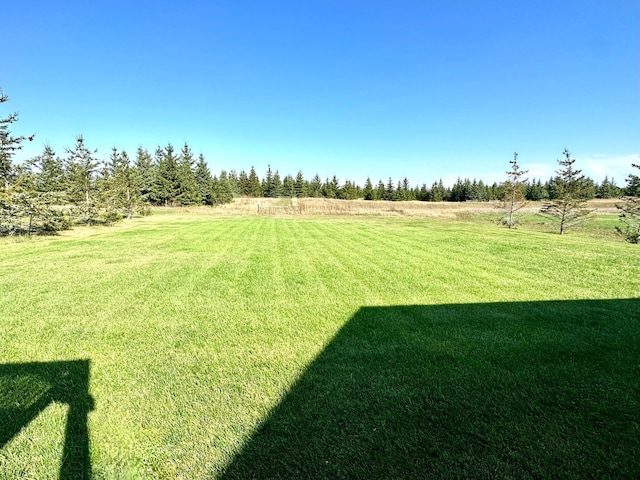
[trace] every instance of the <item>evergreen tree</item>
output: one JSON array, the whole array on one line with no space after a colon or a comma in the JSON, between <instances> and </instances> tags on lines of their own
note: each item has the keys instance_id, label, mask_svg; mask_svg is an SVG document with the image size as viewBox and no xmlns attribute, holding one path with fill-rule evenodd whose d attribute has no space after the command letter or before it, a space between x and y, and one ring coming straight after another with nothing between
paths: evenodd
<instances>
[{"instance_id":1,"label":"evergreen tree","mask_svg":"<svg viewBox=\"0 0 640 480\"><path fill-rule=\"evenodd\" d=\"M619 217L622 226L616 227L616 230L625 237L628 242L638 244L640 243L640 171L638 175L631 173L626 180L627 185L624 189L624 195L622 199L626 203L615 205L620 211ZM640 169L640 165L632 164L632 168Z\"/></svg>"},{"instance_id":2,"label":"evergreen tree","mask_svg":"<svg viewBox=\"0 0 640 480\"><path fill-rule=\"evenodd\" d=\"M158 176L157 167L157 163L155 166L149 151L140 146L139 146L136 153L135 167L138 180L139 196L141 204L153 203L157 202L158 195L156 191L156 180ZM148 208L142 208L142 213L148 213Z\"/></svg>"},{"instance_id":3,"label":"evergreen tree","mask_svg":"<svg viewBox=\"0 0 640 480\"><path fill-rule=\"evenodd\" d=\"M609 180L607 176L606 176L601 184L596 186L596 192L595 197L604 199L617 198L622 194L622 190L618 187L613 179Z\"/></svg>"},{"instance_id":4,"label":"evergreen tree","mask_svg":"<svg viewBox=\"0 0 640 480\"><path fill-rule=\"evenodd\" d=\"M274 198L278 198L283 196L283 187L281 179L278 171L276 170L273 175L272 180L272 195L270 195Z\"/></svg>"},{"instance_id":5,"label":"evergreen tree","mask_svg":"<svg viewBox=\"0 0 640 480\"><path fill-rule=\"evenodd\" d=\"M391 201L395 200L395 192L394 183L391 177L390 176L385 187L382 199L387 201Z\"/></svg>"},{"instance_id":6,"label":"evergreen tree","mask_svg":"<svg viewBox=\"0 0 640 480\"><path fill-rule=\"evenodd\" d=\"M241 170L239 174L238 180L238 184L239 196L250 197L251 190L250 189L249 180L248 176L244 170Z\"/></svg>"},{"instance_id":7,"label":"evergreen tree","mask_svg":"<svg viewBox=\"0 0 640 480\"><path fill-rule=\"evenodd\" d=\"M263 196L263 193L260 180L256 173L255 169L252 165L249 175L248 179L249 187L249 196L256 198Z\"/></svg>"},{"instance_id":8,"label":"evergreen tree","mask_svg":"<svg viewBox=\"0 0 640 480\"><path fill-rule=\"evenodd\" d=\"M339 192L339 198L347 200L354 200L358 198L358 189L356 185L352 182L347 179L342 187Z\"/></svg>"},{"instance_id":9,"label":"evergreen tree","mask_svg":"<svg viewBox=\"0 0 640 480\"><path fill-rule=\"evenodd\" d=\"M586 207L586 200L588 193L585 184L585 177L581 174L581 170L576 170L572 167L576 159L572 159L569 151L566 148L563 152L564 160L558 160L561 169L556 172L558 174L554 181L554 198L546 202L540 212L556 217L559 221L559 233L563 234L567 228L577 223L591 212Z\"/></svg>"},{"instance_id":10,"label":"evergreen tree","mask_svg":"<svg viewBox=\"0 0 640 480\"><path fill-rule=\"evenodd\" d=\"M18 117L18 113L13 113L5 117L0 117L0 181L6 191L9 189L11 178L13 174L12 158L14 153L22 148L22 144L24 140L32 141L34 137L33 135L29 137L21 136L16 137L12 136L8 126L17 121ZM9 99L0 88L0 104L5 103Z\"/></svg>"},{"instance_id":11,"label":"evergreen tree","mask_svg":"<svg viewBox=\"0 0 640 480\"><path fill-rule=\"evenodd\" d=\"M540 179L538 179L530 183L528 182L526 186L525 193L525 199L529 201L539 201L548 198L547 191L543 185Z\"/></svg>"},{"instance_id":12,"label":"evergreen tree","mask_svg":"<svg viewBox=\"0 0 640 480\"><path fill-rule=\"evenodd\" d=\"M136 168L134 168L126 151L122 151L118 155L114 168L111 173L113 181L113 187L115 194L116 205L124 217L130 219L141 206L140 187L141 180Z\"/></svg>"},{"instance_id":13,"label":"evergreen tree","mask_svg":"<svg viewBox=\"0 0 640 480\"><path fill-rule=\"evenodd\" d=\"M430 198L431 193L427 187L427 185L423 183L419 190L416 194L416 199L420 201L428 201Z\"/></svg>"},{"instance_id":14,"label":"evergreen tree","mask_svg":"<svg viewBox=\"0 0 640 480\"><path fill-rule=\"evenodd\" d=\"M507 172L507 179L504 183L504 195L502 203L502 207L506 212L507 217L502 222L509 228L513 228L517 222L516 213L526 205L525 192L527 179L521 178L529 172L521 169L517 162L518 153L514 153L513 160L510 161L511 166L511 170Z\"/></svg>"},{"instance_id":15,"label":"evergreen tree","mask_svg":"<svg viewBox=\"0 0 640 480\"><path fill-rule=\"evenodd\" d=\"M264 180L264 185L262 189L265 198L272 198L275 196L274 191L274 184L273 173L269 164L267 170Z\"/></svg>"},{"instance_id":16,"label":"evergreen tree","mask_svg":"<svg viewBox=\"0 0 640 480\"><path fill-rule=\"evenodd\" d=\"M282 183L282 192L283 196L291 198L296 197L295 186L295 181L292 175L286 175Z\"/></svg>"},{"instance_id":17,"label":"evergreen tree","mask_svg":"<svg viewBox=\"0 0 640 480\"><path fill-rule=\"evenodd\" d=\"M56 192L57 195L62 196L65 190L65 177L64 162L49 145L45 145L43 153L27 161L27 165L34 176L33 189L38 192Z\"/></svg>"},{"instance_id":18,"label":"evergreen tree","mask_svg":"<svg viewBox=\"0 0 640 480\"><path fill-rule=\"evenodd\" d=\"M158 148L155 155L156 167L156 184L154 189L155 193L155 203L167 206L176 202L180 189L179 175L177 158L176 157L174 147L169 143L164 149Z\"/></svg>"},{"instance_id":19,"label":"evergreen tree","mask_svg":"<svg viewBox=\"0 0 640 480\"><path fill-rule=\"evenodd\" d=\"M232 202L234 197L233 194L233 190L226 171L222 170L219 178L215 176L213 177L212 182L211 197L213 205L220 205Z\"/></svg>"},{"instance_id":20,"label":"evergreen tree","mask_svg":"<svg viewBox=\"0 0 640 480\"><path fill-rule=\"evenodd\" d=\"M313 198L322 197L322 181L317 173L309 183L308 188L308 196Z\"/></svg>"},{"instance_id":21,"label":"evergreen tree","mask_svg":"<svg viewBox=\"0 0 640 480\"><path fill-rule=\"evenodd\" d=\"M367 177L364 188L364 200L374 200L374 195L373 186L371 181L369 177Z\"/></svg>"},{"instance_id":22,"label":"evergreen tree","mask_svg":"<svg viewBox=\"0 0 640 480\"><path fill-rule=\"evenodd\" d=\"M196 164L194 173L200 197L202 199L202 203L206 205L213 205L212 192L212 185L213 179L207 163L202 153L199 156Z\"/></svg>"},{"instance_id":23,"label":"evergreen tree","mask_svg":"<svg viewBox=\"0 0 640 480\"><path fill-rule=\"evenodd\" d=\"M386 187L382 180L380 179L378 183L374 192L375 196L374 200L383 200L385 196Z\"/></svg>"},{"instance_id":24,"label":"evergreen tree","mask_svg":"<svg viewBox=\"0 0 640 480\"><path fill-rule=\"evenodd\" d=\"M299 198L308 196L308 187L307 183L304 178L302 171L298 171L294 183L295 196Z\"/></svg>"},{"instance_id":25,"label":"evergreen tree","mask_svg":"<svg viewBox=\"0 0 640 480\"><path fill-rule=\"evenodd\" d=\"M433 183L431 190L430 200L434 202L441 202L445 200L445 190L442 179L439 179L439 181Z\"/></svg>"},{"instance_id":26,"label":"evergreen tree","mask_svg":"<svg viewBox=\"0 0 640 480\"><path fill-rule=\"evenodd\" d=\"M66 165L68 183L68 187L67 191L71 200L77 205L87 226L91 226L92 222L98 214L99 206L96 196L96 173L98 170L99 162L94 156L97 150L92 151L86 147L83 136L81 135L76 138L76 143L74 149L66 149L67 154Z\"/></svg>"},{"instance_id":27,"label":"evergreen tree","mask_svg":"<svg viewBox=\"0 0 640 480\"><path fill-rule=\"evenodd\" d=\"M179 205L196 205L202 203L202 199L194 172L194 162L193 154L187 142L185 142L178 159L177 170L177 195L176 200Z\"/></svg>"}]
</instances>

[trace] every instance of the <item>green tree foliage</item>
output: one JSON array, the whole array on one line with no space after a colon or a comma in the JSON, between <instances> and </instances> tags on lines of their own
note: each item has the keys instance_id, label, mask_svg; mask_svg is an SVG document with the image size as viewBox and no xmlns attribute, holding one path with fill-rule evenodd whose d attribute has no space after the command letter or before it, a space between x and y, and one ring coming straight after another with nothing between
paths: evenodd
<instances>
[{"instance_id":1,"label":"green tree foliage","mask_svg":"<svg viewBox=\"0 0 640 480\"><path fill-rule=\"evenodd\" d=\"M544 200L549 198L547 190L540 179L536 181L528 182L525 189L525 199L529 201L539 201Z\"/></svg>"},{"instance_id":2,"label":"green tree foliage","mask_svg":"<svg viewBox=\"0 0 640 480\"><path fill-rule=\"evenodd\" d=\"M27 137L21 136L13 137L9 129L10 125L17 121L18 117L18 113L12 113L5 117L0 117L0 180L5 190L9 189L11 178L13 174L12 158L15 152L22 148L22 143L26 140L32 141L34 136ZM0 104L5 103L9 99L0 88Z\"/></svg>"},{"instance_id":3,"label":"green tree foliage","mask_svg":"<svg viewBox=\"0 0 640 480\"><path fill-rule=\"evenodd\" d=\"M180 190L179 175L177 157L176 157L174 148L170 143L163 149L158 147L155 154L156 170L156 180L154 190L154 203L167 206L176 204Z\"/></svg>"},{"instance_id":4,"label":"green tree foliage","mask_svg":"<svg viewBox=\"0 0 640 480\"><path fill-rule=\"evenodd\" d=\"M295 191L295 181L292 175L286 175L282 182L282 196L292 198L296 196Z\"/></svg>"},{"instance_id":5,"label":"green tree foliage","mask_svg":"<svg viewBox=\"0 0 640 480\"><path fill-rule=\"evenodd\" d=\"M143 205L153 202L155 194L156 184L156 173L152 157L148 150L140 146L137 150L136 154L135 165L139 181L139 192L140 200ZM146 212L146 208L142 210Z\"/></svg>"},{"instance_id":6,"label":"green tree foliage","mask_svg":"<svg viewBox=\"0 0 640 480\"><path fill-rule=\"evenodd\" d=\"M597 198L606 199L617 198L622 195L622 189L617 186L614 179L609 180L608 176L605 177L602 183L596 186L596 190L595 197Z\"/></svg>"},{"instance_id":7,"label":"green tree foliage","mask_svg":"<svg viewBox=\"0 0 640 480\"><path fill-rule=\"evenodd\" d=\"M372 183L369 177L367 177L364 188L363 192L364 194L364 200L373 200L375 199L373 187Z\"/></svg>"},{"instance_id":8,"label":"green tree foliage","mask_svg":"<svg viewBox=\"0 0 640 480\"><path fill-rule=\"evenodd\" d=\"M34 190L41 193L54 192L59 195L64 195L65 189L65 170L63 161L49 145L45 145L43 153L27 161L26 164L29 169L33 179L32 185Z\"/></svg>"},{"instance_id":9,"label":"green tree foliage","mask_svg":"<svg viewBox=\"0 0 640 480\"><path fill-rule=\"evenodd\" d=\"M262 190L260 179L256 173L255 169L252 165L248 178L249 188L249 196L257 198L262 197L264 192Z\"/></svg>"},{"instance_id":10,"label":"green tree foliage","mask_svg":"<svg viewBox=\"0 0 640 480\"><path fill-rule=\"evenodd\" d=\"M185 142L178 159L177 170L177 195L174 203L185 206L201 204L202 198L194 172L194 162L193 154L188 144Z\"/></svg>"},{"instance_id":11,"label":"green tree foliage","mask_svg":"<svg viewBox=\"0 0 640 480\"><path fill-rule=\"evenodd\" d=\"M67 185L67 192L70 199L78 208L85 224L90 227L98 214L100 205L97 197L96 174L98 170L99 162L94 156L96 150L92 151L85 145L83 136L81 135L76 138L76 147L67 149L66 169Z\"/></svg>"},{"instance_id":12,"label":"green tree foliage","mask_svg":"<svg viewBox=\"0 0 640 480\"><path fill-rule=\"evenodd\" d=\"M622 226L616 227L617 231L624 236L627 241L631 243L640 244L640 171L639 174L630 173L627 179L623 197L624 203L616 205L620 212L619 216ZM632 164L633 168L640 170L640 165Z\"/></svg>"},{"instance_id":13,"label":"green tree foliage","mask_svg":"<svg viewBox=\"0 0 640 480\"><path fill-rule=\"evenodd\" d=\"M523 208L527 203L525 197L525 192L527 179L521 178L529 172L521 169L517 162L518 153L514 153L513 160L510 161L511 166L511 170L506 172L507 178L503 185L504 189L504 195L501 206L506 211L506 216L501 222L509 228L514 228L518 220L516 216L517 212Z\"/></svg>"},{"instance_id":14,"label":"green tree foliage","mask_svg":"<svg viewBox=\"0 0 640 480\"><path fill-rule=\"evenodd\" d=\"M141 195L141 176L139 171L133 166L129 157L126 151L119 152L114 148L108 164L108 173L107 194L108 202L107 213L109 221L113 221L118 220L123 217L130 219L136 211L141 209L142 204Z\"/></svg>"},{"instance_id":15,"label":"green tree foliage","mask_svg":"<svg viewBox=\"0 0 640 480\"><path fill-rule=\"evenodd\" d=\"M298 171L294 181L294 185L295 197L299 198L308 196L308 182L304 178L302 171Z\"/></svg>"},{"instance_id":16,"label":"green tree foliage","mask_svg":"<svg viewBox=\"0 0 640 480\"><path fill-rule=\"evenodd\" d=\"M200 196L204 205L213 205L212 189L213 183L213 179L209 168L203 154L200 154L195 167L195 173L196 182Z\"/></svg>"},{"instance_id":17,"label":"green tree foliage","mask_svg":"<svg viewBox=\"0 0 640 480\"><path fill-rule=\"evenodd\" d=\"M585 181L585 176L581 174L581 170L574 169L575 159L572 159L569 151L566 148L563 152L564 159L558 160L560 166L560 170L556 171L557 175L554 179L553 186L553 194L540 210L541 213L550 215L557 218L559 222L559 233L563 234L567 228L579 223L591 211L586 208L586 199L589 198L589 187Z\"/></svg>"},{"instance_id":18,"label":"green tree foliage","mask_svg":"<svg viewBox=\"0 0 640 480\"><path fill-rule=\"evenodd\" d=\"M213 177L212 182L211 197L212 205L220 205L231 202L234 198L232 185L225 170L222 170L219 178L215 176Z\"/></svg>"}]
</instances>

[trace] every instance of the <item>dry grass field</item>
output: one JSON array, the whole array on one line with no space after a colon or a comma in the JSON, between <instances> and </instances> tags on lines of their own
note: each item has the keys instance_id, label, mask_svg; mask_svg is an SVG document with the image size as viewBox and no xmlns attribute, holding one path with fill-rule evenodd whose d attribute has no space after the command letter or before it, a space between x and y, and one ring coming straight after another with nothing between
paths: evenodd
<instances>
[{"instance_id":1,"label":"dry grass field","mask_svg":"<svg viewBox=\"0 0 640 480\"><path fill-rule=\"evenodd\" d=\"M243 197L235 199L232 203L217 207L215 211L224 215L270 215L281 216L300 215L315 216L319 215L394 216L427 217L456 219L467 217L471 214L488 214L500 212L500 202L432 202L410 201L399 202L383 201L345 200L318 198L249 198ZM592 209L599 213L616 213L616 199L596 199L588 202L588 208ZM520 213L536 214L542 206L542 202L531 202ZM194 213L200 210L204 213L212 213L210 208L190 207L189 211Z\"/></svg>"}]
</instances>

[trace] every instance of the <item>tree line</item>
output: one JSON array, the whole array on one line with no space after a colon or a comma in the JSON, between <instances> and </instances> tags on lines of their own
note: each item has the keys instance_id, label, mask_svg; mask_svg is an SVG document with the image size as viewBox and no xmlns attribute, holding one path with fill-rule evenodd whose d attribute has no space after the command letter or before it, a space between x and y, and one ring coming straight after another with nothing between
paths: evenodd
<instances>
[{"instance_id":1,"label":"tree line","mask_svg":"<svg viewBox=\"0 0 640 480\"><path fill-rule=\"evenodd\" d=\"M336 176L322 180L317 174L309 180L300 170L295 176L288 174L284 176L269 166L262 179L251 166L250 172L230 170L212 174L203 154L196 156L187 142L177 151L171 143L152 152L140 146L132 159L126 151L114 147L107 159L100 159L95 150L88 147L83 136L78 136L73 146L65 149L62 157L46 144L42 153L19 164L13 164L13 157L25 141L33 140L33 136L12 137L8 127L17 120L17 113L0 119L0 181L3 187L0 196L0 234L46 233L68 228L74 223L109 223L131 217L136 213L147 214L152 206L222 205L237 197L275 198L280 197L318 197L349 200L422 201L438 202L495 201L510 202L508 226L516 225L513 215L524 201L539 201L554 202L566 196L566 182L561 173L545 181L524 179L514 173L520 172L516 153L506 182L488 184L478 179L459 178L452 186L445 186L441 179L429 185L413 186L407 177L397 182L390 178L385 182L379 180L375 185L369 177L362 186L349 180L340 182ZM594 198L634 197L635 193L633 182L622 188L607 177L599 184L581 174L576 181L576 197L583 201ZM0 90L0 104L8 100ZM548 207L546 213L554 213Z\"/></svg>"}]
</instances>

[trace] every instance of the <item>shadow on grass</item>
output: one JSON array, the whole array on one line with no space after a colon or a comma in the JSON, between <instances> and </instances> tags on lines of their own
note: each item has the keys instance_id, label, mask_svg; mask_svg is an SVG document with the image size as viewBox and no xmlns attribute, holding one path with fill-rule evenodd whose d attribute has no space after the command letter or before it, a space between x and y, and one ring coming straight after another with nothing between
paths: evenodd
<instances>
[{"instance_id":1,"label":"shadow on grass","mask_svg":"<svg viewBox=\"0 0 640 480\"><path fill-rule=\"evenodd\" d=\"M62 480L77 479L89 479L91 475L91 467L87 419L88 414L93 408L93 401L88 392L90 360L0 364L0 449L4 447L7 443L53 402L68 404L68 410L65 433L65 439L59 477Z\"/></svg>"},{"instance_id":2,"label":"shadow on grass","mask_svg":"<svg viewBox=\"0 0 640 480\"><path fill-rule=\"evenodd\" d=\"M277 407L270 413L221 475L220 479L315 478L640 478L640 300L634 299L596 301L573 301L361 308L301 376Z\"/></svg>"}]
</instances>

